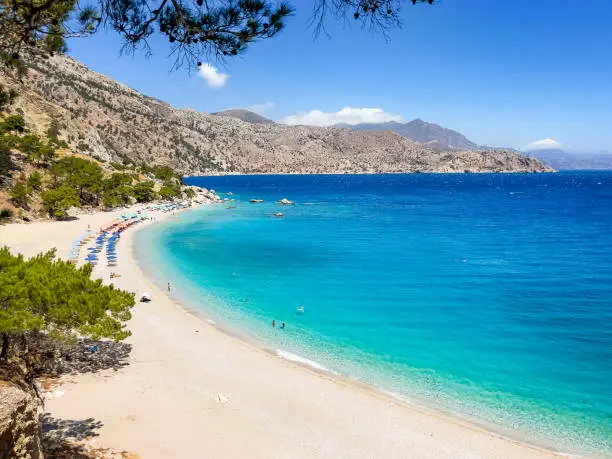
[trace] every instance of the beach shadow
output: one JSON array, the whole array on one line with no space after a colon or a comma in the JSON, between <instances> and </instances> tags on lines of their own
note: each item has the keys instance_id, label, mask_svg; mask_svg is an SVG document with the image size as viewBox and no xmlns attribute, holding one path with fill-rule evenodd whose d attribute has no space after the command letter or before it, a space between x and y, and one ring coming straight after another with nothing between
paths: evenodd
<instances>
[{"instance_id":1,"label":"beach shadow","mask_svg":"<svg viewBox=\"0 0 612 459\"><path fill-rule=\"evenodd\" d=\"M111 341L96 341L88 339L84 339L61 352L60 374L83 373L93 373L104 370L112 369L116 371L128 365L128 361L132 348L131 344Z\"/></svg>"},{"instance_id":2,"label":"beach shadow","mask_svg":"<svg viewBox=\"0 0 612 459\"><path fill-rule=\"evenodd\" d=\"M68 458L85 459L99 457L98 452L86 447L84 442L99 435L98 432L103 425L103 423L92 418L81 420L65 420L54 418L50 414L46 413L40 417L42 446L45 458L60 459Z\"/></svg>"},{"instance_id":3,"label":"beach shadow","mask_svg":"<svg viewBox=\"0 0 612 459\"><path fill-rule=\"evenodd\" d=\"M36 377L57 377L69 374L94 373L105 370L119 370L129 364L129 358L132 348L131 344L111 341L97 341L89 339L81 339L68 345L56 342L43 334L30 334L29 341L29 353L31 362L33 366L33 372Z\"/></svg>"}]
</instances>

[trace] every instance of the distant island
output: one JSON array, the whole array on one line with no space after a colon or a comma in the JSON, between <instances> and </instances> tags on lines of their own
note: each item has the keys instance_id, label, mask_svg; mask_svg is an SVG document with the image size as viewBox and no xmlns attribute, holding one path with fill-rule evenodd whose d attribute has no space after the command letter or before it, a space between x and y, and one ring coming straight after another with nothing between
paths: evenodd
<instances>
[{"instance_id":1,"label":"distant island","mask_svg":"<svg viewBox=\"0 0 612 459\"><path fill-rule=\"evenodd\" d=\"M132 162L171 167L183 175L251 174L256 173L384 173L417 172L548 172L554 170L538 160L507 149L479 149L458 133L416 120L401 128L441 134L443 141L420 143L388 130L362 130L333 127L289 126L278 124L246 110L233 110L211 114L186 109L180 110L154 98L146 96L110 78L92 71L82 64L66 56L56 56L48 60L29 62L29 71L22 84L0 75L0 84L17 88L21 95L16 102L16 108L39 134L45 132L53 121L59 126L59 136L72 151L108 162L128 163Z\"/></svg>"},{"instance_id":2,"label":"distant island","mask_svg":"<svg viewBox=\"0 0 612 459\"><path fill-rule=\"evenodd\" d=\"M536 158L542 162L557 170L612 170L612 153L603 152L599 153L582 153L568 152L561 149L544 149L525 152L528 156Z\"/></svg>"}]
</instances>

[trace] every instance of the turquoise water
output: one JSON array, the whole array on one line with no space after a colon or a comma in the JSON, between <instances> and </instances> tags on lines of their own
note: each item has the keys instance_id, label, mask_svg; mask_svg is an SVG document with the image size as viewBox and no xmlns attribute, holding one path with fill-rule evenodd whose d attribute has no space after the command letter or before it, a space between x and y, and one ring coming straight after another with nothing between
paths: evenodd
<instances>
[{"instance_id":1,"label":"turquoise water","mask_svg":"<svg viewBox=\"0 0 612 459\"><path fill-rule=\"evenodd\" d=\"M508 434L565 450L612 453L612 173L591 172L536 175L473 174L340 176L243 176L188 179L190 183L232 193L236 202L182 214L172 222L143 229L136 241L137 257L161 284L172 281L174 294L185 304L202 310L207 317L252 337L288 357L362 380L409 400L452 412ZM283 197L296 201L295 206L282 206L273 202ZM263 198L265 203L251 205L250 198ZM305 314L296 315L296 305L303 305ZM271 216L281 210L283 219Z\"/></svg>"}]
</instances>

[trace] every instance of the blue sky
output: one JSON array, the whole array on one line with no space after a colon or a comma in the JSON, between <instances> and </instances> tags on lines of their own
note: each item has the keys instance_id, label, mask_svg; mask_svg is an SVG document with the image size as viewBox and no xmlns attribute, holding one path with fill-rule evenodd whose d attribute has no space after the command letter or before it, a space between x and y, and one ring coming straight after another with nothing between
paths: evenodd
<instances>
[{"instance_id":1,"label":"blue sky","mask_svg":"<svg viewBox=\"0 0 612 459\"><path fill-rule=\"evenodd\" d=\"M315 40L308 24L313 0L292 0L298 12L288 21L286 30L275 38L253 45L247 53L224 63L212 62L208 81L194 69L169 72L173 62L168 46L162 40L153 40L155 55L119 56L120 39L111 32L69 42L70 54L90 67L146 94L163 100L177 107L212 112L230 108L251 108L274 120L328 124L336 121L409 120L417 117L460 131L473 141L483 145L520 147L546 139L541 145L560 146L568 150L593 152L612 149L612 0L440 0L436 6L413 6L407 1L402 11L403 28L392 31L388 43L383 37L363 30L356 23L328 20L329 37L322 36Z\"/></svg>"}]
</instances>

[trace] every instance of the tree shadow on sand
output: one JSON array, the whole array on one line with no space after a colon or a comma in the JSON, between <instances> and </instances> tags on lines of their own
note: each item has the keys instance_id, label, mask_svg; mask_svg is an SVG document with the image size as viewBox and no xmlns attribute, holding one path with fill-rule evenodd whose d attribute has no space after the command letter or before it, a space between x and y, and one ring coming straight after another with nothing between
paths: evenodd
<instances>
[{"instance_id":1,"label":"tree shadow on sand","mask_svg":"<svg viewBox=\"0 0 612 459\"><path fill-rule=\"evenodd\" d=\"M126 343L110 341L96 341L87 339L83 339L74 345L61 351L61 361L58 369L60 374L79 373L94 373L99 371L111 369L118 370L130 364L128 360L132 349L131 345Z\"/></svg>"},{"instance_id":2,"label":"tree shadow on sand","mask_svg":"<svg viewBox=\"0 0 612 459\"><path fill-rule=\"evenodd\" d=\"M41 416L42 444L43 450L46 458L57 459L66 459L70 458L85 459L100 457L98 453L85 446L84 442L99 435L98 431L102 427L103 423L92 418L81 420L63 420L55 418L46 413Z\"/></svg>"},{"instance_id":3,"label":"tree shadow on sand","mask_svg":"<svg viewBox=\"0 0 612 459\"><path fill-rule=\"evenodd\" d=\"M37 333L29 336L29 361L32 366L32 373L38 377L57 377L68 374L91 373L109 369L118 370L128 365L132 346L126 343L110 341L96 341L89 339L82 339L69 344L58 343L42 333Z\"/></svg>"}]
</instances>

